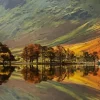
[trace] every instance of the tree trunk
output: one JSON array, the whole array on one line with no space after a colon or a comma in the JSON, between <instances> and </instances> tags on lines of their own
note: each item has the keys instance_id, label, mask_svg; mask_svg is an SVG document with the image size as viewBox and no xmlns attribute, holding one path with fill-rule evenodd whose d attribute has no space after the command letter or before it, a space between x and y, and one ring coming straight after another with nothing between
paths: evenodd
<instances>
[{"instance_id":1,"label":"tree trunk","mask_svg":"<svg viewBox=\"0 0 100 100\"><path fill-rule=\"evenodd\" d=\"M36 59L36 73L38 76L38 56Z\"/></svg>"}]
</instances>

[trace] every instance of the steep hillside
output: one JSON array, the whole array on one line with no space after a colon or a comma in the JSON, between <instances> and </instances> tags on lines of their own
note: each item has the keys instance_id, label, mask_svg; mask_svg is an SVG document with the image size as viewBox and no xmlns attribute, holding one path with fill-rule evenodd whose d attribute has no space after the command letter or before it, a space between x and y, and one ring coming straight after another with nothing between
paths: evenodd
<instances>
[{"instance_id":1,"label":"steep hillside","mask_svg":"<svg viewBox=\"0 0 100 100\"><path fill-rule=\"evenodd\" d=\"M21 46L31 42L46 44L50 43L52 41L54 42L54 40L62 36L68 34L69 36L70 32L72 34L75 29L75 31L79 29L81 28L79 27L86 25L86 28L88 24L86 23L91 23L90 20L97 19L99 20L100 12L99 10L100 6L100 1L98 0L0 0L0 41L7 41L5 42L12 45L10 46L16 46L17 43ZM95 36L93 36L92 38L97 36L95 34ZM97 23L96 21L92 23ZM88 31L88 34L91 34L91 32L89 33ZM91 39L90 35L89 38L90 39ZM79 33L80 35L82 34L80 33ZM57 43L53 43L56 44L58 44Z\"/></svg>"},{"instance_id":2,"label":"steep hillside","mask_svg":"<svg viewBox=\"0 0 100 100\"><path fill-rule=\"evenodd\" d=\"M48 45L53 46L55 45L67 43L68 44L74 44L82 42L80 43L84 42L89 41L92 39L96 39L94 38L100 37L100 19L92 19L91 21L87 22L84 24L83 24L74 30L56 39Z\"/></svg>"},{"instance_id":3,"label":"steep hillside","mask_svg":"<svg viewBox=\"0 0 100 100\"><path fill-rule=\"evenodd\" d=\"M87 42L74 44L68 45L64 44L66 45L62 45L67 49L68 48L72 50L77 54L81 53L80 54L83 52L81 51L87 51L91 53L95 51L98 52L99 58L100 56L100 38L96 38L96 39L91 40Z\"/></svg>"},{"instance_id":4,"label":"steep hillside","mask_svg":"<svg viewBox=\"0 0 100 100\"><path fill-rule=\"evenodd\" d=\"M69 49L75 52L76 55L80 55L83 54L83 51L88 51L89 53L97 52L100 58L100 38L95 38L95 39L86 42L78 43L75 44L74 42L73 44L62 44L62 45L66 50ZM13 48L11 50L14 55L19 55L20 56L22 52L23 48L21 45L19 49L19 45L17 45L18 48ZM14 44L11 44L14 45ZM13 42L12 43L13 43ZM10 45L10 44L9 44ZM12 46L11 46L12 47ZM55 46L54 47L55 47Z\"/></svg>"}]
</instances>

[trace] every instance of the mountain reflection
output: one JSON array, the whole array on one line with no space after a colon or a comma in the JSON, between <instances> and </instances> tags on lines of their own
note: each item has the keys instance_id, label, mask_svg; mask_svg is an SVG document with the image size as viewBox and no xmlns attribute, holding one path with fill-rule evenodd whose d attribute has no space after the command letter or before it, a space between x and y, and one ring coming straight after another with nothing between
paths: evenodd
<instances>
[{"instance_id":1,"label":"mountain reflection","mask_svg":"<svg viewBox=\"0 0 100 100\"><path fill-rule=\"evenodd\" d=\"M0 84L1 86L3 82L4 83L8 81L11 75L15 68L14 66L0 66Z\"/></svg>"}]
</instances>

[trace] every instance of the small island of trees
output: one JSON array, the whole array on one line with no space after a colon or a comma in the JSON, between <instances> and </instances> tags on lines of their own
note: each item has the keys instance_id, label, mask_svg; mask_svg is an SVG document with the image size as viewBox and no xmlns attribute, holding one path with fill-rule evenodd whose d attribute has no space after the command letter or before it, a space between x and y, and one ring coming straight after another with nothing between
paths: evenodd
<instances>
[{"instance_id":1,"label":"small island of trees","mask_svg":"<svg viewBox=\"0 0 100 100\"><path fill-rule=\"evenodd\" d=\"M53 47L43 46L39 44L30 44L24 47L22 52L20 56L22 58L23 58L24 63L22 62L19 63L25 65L27 65L22 69L21 73L22 73L25 80L28 81L34 81L34 83L40 82L44 80L51 80L56 77L57 77L57 81L61 81L64 80L65 77L69 78L70 75L74 75L74 72L77 70L79 70L83 72L83 76L86 75L88 75L88 73L93 73L93 75L97 75L98 67L96 67L96 62L99 58L98 54L99 53L95 52L90 53L86 51L83 51L82 55L78 56L80 55L77 56L74 51L70 50L69 48L65 49L62 45L60 45ZM10 50L7 46L7 45L0 43L0 64L3 65L3 70L9 69L10 70L15 68L16 67L11 67L12 66L12 62L11 64L12 61L14 65L15 64L17 63L14 56L13 55ZM77 67L75 66L82 63L83 67ZM7 77L11 77L10 76L12 72L11 71L8 75ZM1 75L1 77L5 76L6 75ZM7 78L3 78L1 79L5 79ZM8 68L12 68L10 69Z\"/></svg>"},{"instance_id":2,"label":"small island of trees","mask_svg":"<svg viewBox=\"0 0 100 100\"><path fill-rule=\"evenodd\" d=\"M92 72L94 76L95 75L97 74L98 68L96 66L96 61L97 61L99 57L98 58L98 54L99 53L95 52L90 53L86 51L83 51L83 55L79 56L76 56L74 51L71 51L68 47L67 51L63 46L59 45L55 47L42 46L39 44L30 44L26 46L25 46L21 55L21 56L24 60L26 63L27 65L27 63L31 65L35 65L36 66L35 68L30 66L30 69L26 67L26 69L25 67L22 72L24 75L24 79L26 80L27 78L26 77L27 75L25 74L31 73L32 76L32 73L35 73L35 76L38 76L39 80L40 78L39 70L40 72L39 68L40 64L42 68L42 74L45 74L43 75L42 76L42 80L45 80L45 78L47 79L51 79L55 76L59 76L58 81L64 79L67 75L68 79L70 74L73 75L75 70L77 69L74 67L70 67L68 66L73 65L77 64L76 65L80 63L84 65L81 69L82 69L83 73L83 76L86 75L91 72ZM55 74L55 73L58 68L59 74L60 75ZM92 65L88 66L89 63L92 63ZM48 75L52 77L51 78L49 77L47 78ZM46 67L49 66L49 67L47 70ZM28 69L28 72L24 70ZM65 68L67 68L66 70L65 72ZM80 61L81 58L81 63ZM63 79L62 77L63 74ZM32 78L31 75L30 77ZM34 68L34 71L33 70Z\"/></svg>"}]
</instances>

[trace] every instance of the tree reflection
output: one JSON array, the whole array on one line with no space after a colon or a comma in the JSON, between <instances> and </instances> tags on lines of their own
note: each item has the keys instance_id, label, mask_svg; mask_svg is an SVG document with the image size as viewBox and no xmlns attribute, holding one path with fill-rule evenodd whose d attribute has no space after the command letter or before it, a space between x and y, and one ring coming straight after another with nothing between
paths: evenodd
<instances>
[{"instance_id":1,"label":"tree reflection","mask_svg":"<svg viewBox=\"0 0 100 100\"><path fill-rule=\"evenodd\" d=\"M15 68L14 66L7 66L1 67L0 65L1 70L0 71L0 85L3 85L1 84L7 82Z\"/></svg>"},{"instance_id":2,"label":"tree reflection","mask_svg":"<svg viewBox=\"0 0 100 100\"><path fill-rule=\"evenodd\" d=\"M61 70L61 72L60 71L60 67L56 68L55 77L56 77L58 82L62 81L66 78L70 79L68 78L71 76L73 76L76 69L76 67L72 66L65 66L67 67L63 67ZM62 72L62 74L60 73Z\"/></svg>"},{"instance_id":3,"label":"tree reflection","mask_svg":"<svg viewBox=\"0 0 100 100\"><path fill-rule=\"evenodd\" d=\"M29 82L36 83L40 83L42 81L52 80L55 79L60 82L61 81L63 81L66 77L69 78L69 77L74 75L75 67L71 66L73 67L69 66L68 68L68 66L66 67L62 67L62 69L60 69L60 66L52 66L52 70L49 66L45 66L47 67L43 70L42 69L38 71L39 74L37 75L37 71L36 67L35 67L32 65L28 66L26 65L22 70L21 72L23 75L24 80ZM62 71L62 75L61 73Z\"/></svg>"},{"instance_id":4,"label":"tree reflection","mask_svg":"<svg viewBox=\"0 0 100 100\"><path fill-rule=\"evenodd\" d=\"M33 65L30 65L30 67L27 66L27 65L22 70L21 72L23 75L25 81L32 82L32 83L39 83L41 81L41 75L40 75L39 70L37 70L38 69L33 66ZM38 72L37 72L38 71ZM38 74L37 74L38 73Z\"/></svg>"},{"instance_id":5,"label":"tree reflection","mask_svg":"<svg viewBox=\"0 0 100 100\"><path fill-rule=\"evenodd\" d=\"M85 76L89 74L90 73L94 75L97 75L97 73L99 69L100 68L96 68L95 64L94 66L89 66L85 65L87 66L83 66L83 76Z\"/></svg>"}]
</instances>

